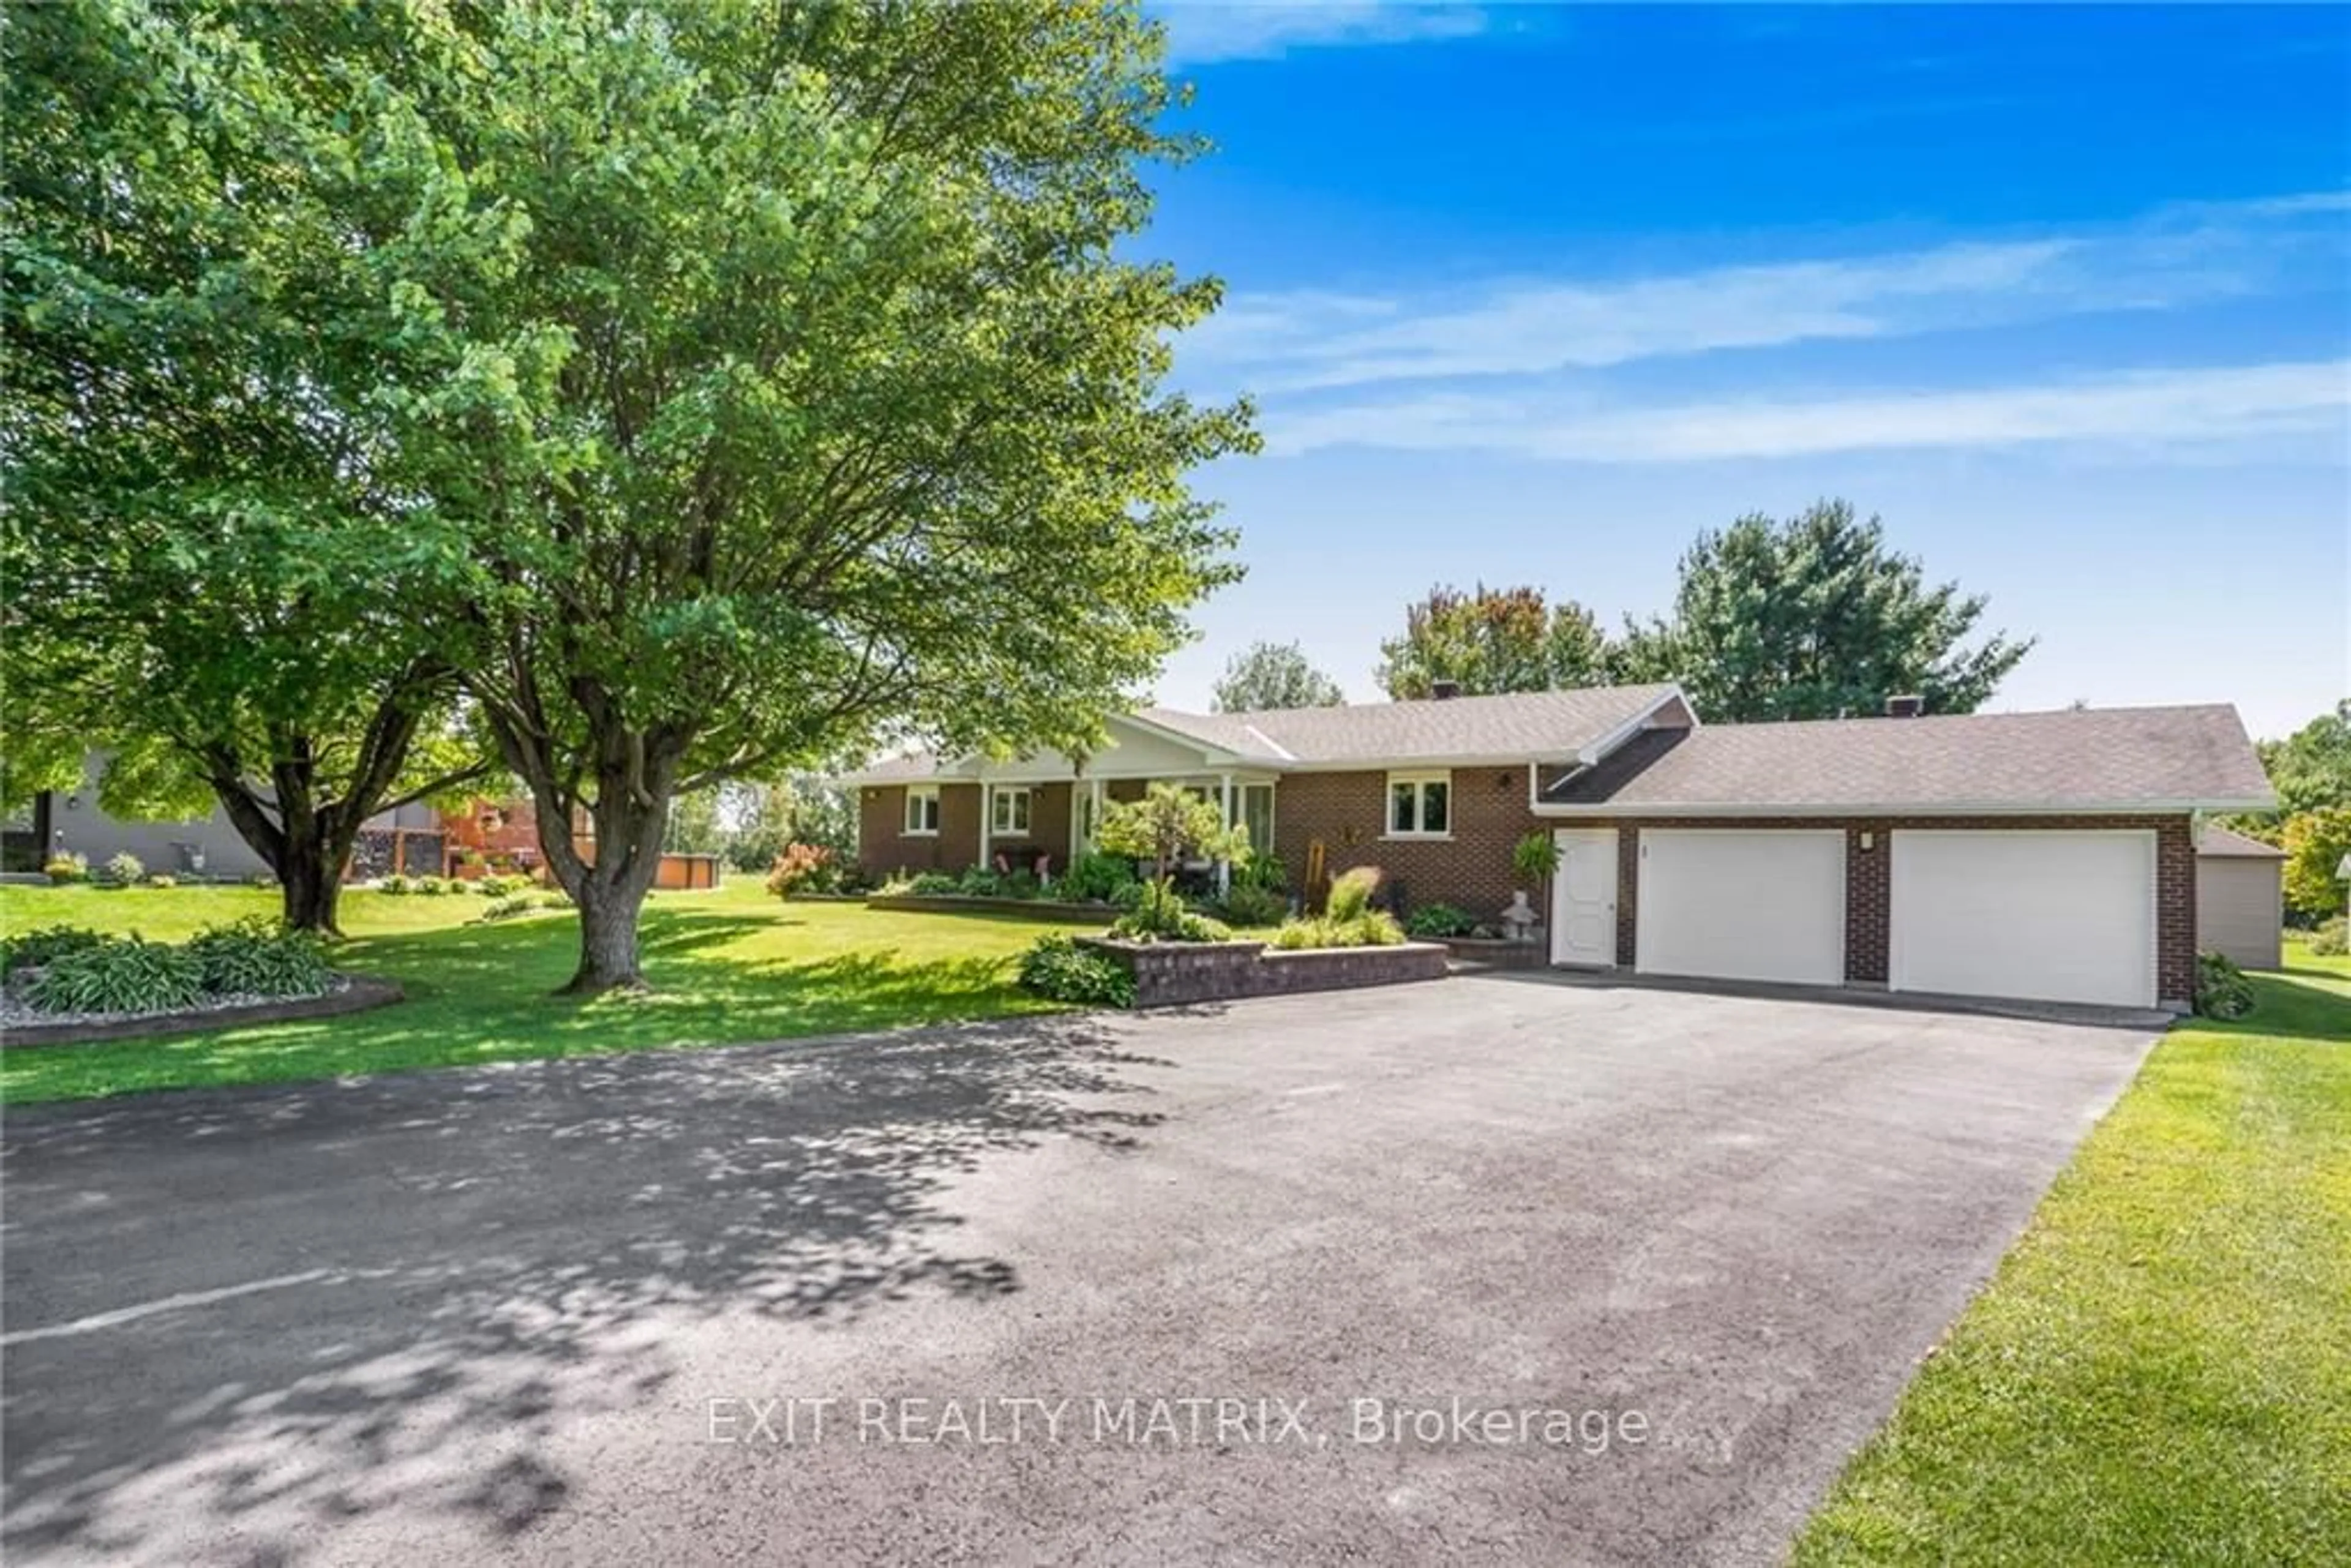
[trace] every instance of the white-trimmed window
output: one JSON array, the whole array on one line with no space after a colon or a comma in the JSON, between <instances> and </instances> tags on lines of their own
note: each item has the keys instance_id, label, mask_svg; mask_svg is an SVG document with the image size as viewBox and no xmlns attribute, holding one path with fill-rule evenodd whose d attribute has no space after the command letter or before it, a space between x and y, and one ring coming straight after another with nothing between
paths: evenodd
<instances>
[{"instance_id":1,"label":"white-trimmed window","mask_svg":"<svg viewBox=\"0 0 2351 1568\"><path fill-rule=\"evenodd\" d=\"M998 787L992 789L991 833L1007 835L1027 835L1031 825L1032 792L1029 787Z\"/></svg>"},{"instance_id":2,"label":"white-trimmed window","mask_svg":"<svg viewBox=\"0 0 2351 1568\"><path fill-rule=\"evenodd\" d=\"M1270 784L1243 784L1235 789L1235 822L1248 831L1251 851L1259 854L1273 850L1274 786Z\"/></svg>"},{"instance_id":3,"label":"white-trimmed window","mask_svg":"<svg viewBox=\"0 0 2351 1568\"><path fill-rule=\"evenodd\" d=\"M903 833L906 836L935 836L939 831L940 807L939 789L935 786L909 786L905 791Z\"/></svg>"},{"instance_id":4,"label":"white-trimmed window","mask_svg":"<svg viewBox=\"0 0 2351 1568\"><path fill-rule=\"evenodd\" d=\"M1386 836L1390 838L1441 838L1450 836L1450 772L1441 770L1423 772L1395 772L1389 773Z\"/></svg>"}]
</instances>

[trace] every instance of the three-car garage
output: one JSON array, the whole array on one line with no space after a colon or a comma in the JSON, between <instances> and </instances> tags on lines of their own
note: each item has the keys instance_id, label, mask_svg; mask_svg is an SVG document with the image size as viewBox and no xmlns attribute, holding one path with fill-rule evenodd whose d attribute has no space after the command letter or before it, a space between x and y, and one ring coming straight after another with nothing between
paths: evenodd
<instances>
[{"instance_id":1,"label":"three-car garage","mask_svg":"<svg viewBox=\"0 0 2351 1568\"><path fill-rule=\"evenodd\" d=\"M2186 1009L2197 988L2199 823L2217 814L2266 809L2275 800L2238 716L2222 706L1921 716L1917 700L1903 699L1885 717L1648 727L1590 747L1534 792L1531 812L1550 829L1616 859L1615 903L1591 908L1613 921L1614 943L1596 956L1587 918L1581 945L1554 941L1554 962L1614 965L1644 974L2131 1008Z\"/></svg>"},{"instance_id":2,"label":"three-car garage","mask_svg":"<svg viewBox=\"0 0 2351 1568\"><path fill-rule=\"evenodd\" d=\"M1825 824L1818 827L1643 826L1622 830L1634 834L1632 967L1645 975L1825 986L1862 983L1897 991L2148 1008L2158 1003L2158 834L2154 829L1926 828Z\"/></svg>"}]
</instances>

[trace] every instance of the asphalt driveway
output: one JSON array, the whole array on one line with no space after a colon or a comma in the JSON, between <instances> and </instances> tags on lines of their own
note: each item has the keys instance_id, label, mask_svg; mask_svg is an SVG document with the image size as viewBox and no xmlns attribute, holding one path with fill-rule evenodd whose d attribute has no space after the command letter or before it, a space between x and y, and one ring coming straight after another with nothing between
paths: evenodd
<instances>
[{"instance_id":1,"label":"asphalt driveway","mask_svg":"<svg viewBox=\"0 0 2351 1568\"><path fill-rule=\"evenodd\" d=\"M607 1058L249 1093L190 1093L12 1113L5 1124L5 1528L10 1561L463 1563L1019 1561L1768 1563L2016 1233L2078 1139L2129 1080L2149 1037L2119 1030L1814 1003L1578 988L1494 977L1172 1016L979 1026L829 1046Z\"/></svg>"}]
</instances>

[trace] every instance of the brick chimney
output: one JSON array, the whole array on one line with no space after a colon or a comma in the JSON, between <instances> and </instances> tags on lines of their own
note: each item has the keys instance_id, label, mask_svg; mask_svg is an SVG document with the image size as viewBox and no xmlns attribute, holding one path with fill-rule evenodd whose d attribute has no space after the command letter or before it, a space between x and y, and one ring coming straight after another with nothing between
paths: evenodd
<instances>
[{"instance_id":1,"label":"brick chimney","mask_svg":"<svg viewBox=\"0 0 2351 1568\"><path fill-rule=\"evenodd\" d=\"M1460 683L1453 680L1435 680L1431 686L1431 696L1433 700L1449 700L1461 695Z\"/></svg>"},{"instance_id":2,"label":"brick chimney","mask_svg":"<svg viewBox=\"0 0 2351 1568\"><path fill-rule=\"evenodd\" d=\"M1915 694L1889 695L1886 700L1884 710L1886 716L1896 718L1907 718L1920 716L1924 709L1924 696Z\"/></svg>"}]
</instances>

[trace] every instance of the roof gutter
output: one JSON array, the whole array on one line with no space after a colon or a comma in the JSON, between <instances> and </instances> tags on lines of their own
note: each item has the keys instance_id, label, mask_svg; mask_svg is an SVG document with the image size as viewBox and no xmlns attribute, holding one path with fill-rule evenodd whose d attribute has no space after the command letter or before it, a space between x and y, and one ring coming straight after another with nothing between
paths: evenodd
<instances>
[{"instance_id":1,"label":"roof gutter","mask_svg":"<svg viewBox=\"0 0 2351 1568\"><path fill-rule=\"evenodd\" d=\"M1976 816L2085 816L2189 814L2200 811L2234 812L2273 810L2275 800L2247 797L2227 799L2053 801L1871 802L1793 804L1750 802L1617 802L1579 805L1536 801L1530 803L1534 815L1550 818L1916 818Z\"/></svg>"},{"instance_id":2,"label":"roof gutter","mask_svg":"<svg viewBox=\"0 0 2351 1568\"><path fill-rule=\"evenodd\" d=\"M1575 755L1575 760L1587 767L1593 765L1646 727L1656 714L1670 704L1678 703L1690 716L1689 729L1695 731L1702 727L1696 710L1677 684L1672 684L1650 703L1614 728L1581 748Z\"/></svg>"}]
</instances>

